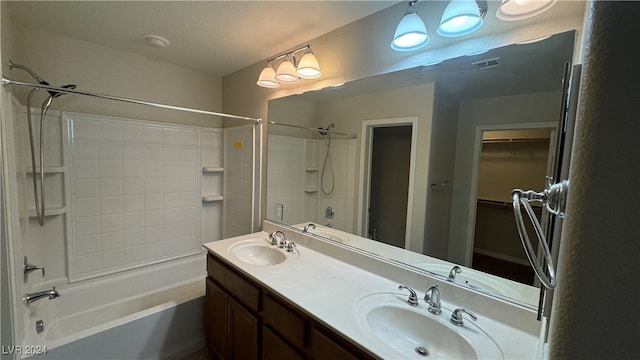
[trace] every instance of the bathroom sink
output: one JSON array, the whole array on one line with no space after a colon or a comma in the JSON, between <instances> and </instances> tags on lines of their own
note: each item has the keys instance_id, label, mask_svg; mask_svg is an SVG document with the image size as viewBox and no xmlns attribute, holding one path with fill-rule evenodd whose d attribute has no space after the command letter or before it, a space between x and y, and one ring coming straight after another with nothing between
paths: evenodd
<instances>
[{"instance_id":1,"label":"bathroom sink","mask_svg":"<svg viewBox=\"0 0 640 360\"><path fill-rule=\"evenodd\" d=\"M465 320L463 327L450 324L451 309L443 308L442 314L438 315L430 314L427 310L427 306L421 299L418 307L411 307L407 303L408 294L400 293L383 292L370 294L360 299L355 307L355 314L359 327L377 342L382 344L386 351L383 357L410 359L489 359L502 359L503 355L494 340L470 320Z\"/></svg>"},{"instance_id":2,"label":"bathroom sink","mask_svg":"<svg viewBox=\"0 0 640 360\"><path fill-rule=\"evenodd\" d=\"M284 250L269 244L266 240L262 241L258 240L248 240L232 245L229 249L229 253L239 260L248 264L266 266L279 264L297 257L299 253L296 251L289 253Z\"/></svg>"}]
</instances>

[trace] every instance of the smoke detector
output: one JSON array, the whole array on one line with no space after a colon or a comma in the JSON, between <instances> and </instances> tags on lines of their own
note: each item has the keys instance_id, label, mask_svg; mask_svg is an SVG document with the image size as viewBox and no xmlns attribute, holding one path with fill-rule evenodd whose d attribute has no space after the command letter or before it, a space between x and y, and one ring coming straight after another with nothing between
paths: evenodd
<instances>
[{"instance_id":1,"label":"smoke detector","mask_svg":"<svg viewBox=\"0 0 640 360\"><path fill-rule=\"evenodd\" d=\"M149 34L144 34L146 35L142 35L142 37L148 45L155 48L160 48L158 49L164 48L170 45L170 41L167 39L163 37L157 35Z\"/></svg>"}]
</instances>

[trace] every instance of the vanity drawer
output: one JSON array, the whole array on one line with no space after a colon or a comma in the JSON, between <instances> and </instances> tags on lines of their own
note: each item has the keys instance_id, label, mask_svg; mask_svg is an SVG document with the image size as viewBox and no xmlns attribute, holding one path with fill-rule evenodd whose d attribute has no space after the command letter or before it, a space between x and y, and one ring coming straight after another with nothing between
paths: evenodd
<instances>
[{"instance_id":1,"label":"vanity drawer","mask_svg":"<svg viewBox=\"0 0 640 360\"><path fill-rule=\"evenodd\" d=\"M260 288L248 281L242 276L219 261L214 257L208 254L207 263L207 270L208 276L229 292L236 300L248 308L248 309L257 313L260 309L260 304L262 293Z\"/></svg>"},{"instance_id":2,"label":"vanity drawer","mask_svg":"<svg viewBox=\"0 0 640 360\"><path fill-rule=\"evenodd\" d=\"M307 331L307 322L293 310L281 303L275 300L272 296L265 294L263 304L263 322L289 342L300 350L302 350L306 347Z\"/></svg>"}]
</instances>

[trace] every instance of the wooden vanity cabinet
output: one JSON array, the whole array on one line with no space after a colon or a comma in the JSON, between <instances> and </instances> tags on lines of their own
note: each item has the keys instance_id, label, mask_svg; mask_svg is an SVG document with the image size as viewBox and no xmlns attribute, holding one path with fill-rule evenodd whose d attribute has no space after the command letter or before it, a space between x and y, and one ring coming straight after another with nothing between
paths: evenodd
<instances>
[{"instance_id":1,"label":"wooden vanity cabinet","mask_svg":"<svg viewBox=\"0 0 640 360\"><path fill-rule=\"evenodd\" d=\"M333 360L350 359L376 359L373 355L349 341L313 318L295 305L244 275L223 260L209 253L207 260L207 270L208 274L206 292L205 326L206 344L216 358L225 359L299 360L308 359L329 359Z\"/></svg>"}]
</instances>

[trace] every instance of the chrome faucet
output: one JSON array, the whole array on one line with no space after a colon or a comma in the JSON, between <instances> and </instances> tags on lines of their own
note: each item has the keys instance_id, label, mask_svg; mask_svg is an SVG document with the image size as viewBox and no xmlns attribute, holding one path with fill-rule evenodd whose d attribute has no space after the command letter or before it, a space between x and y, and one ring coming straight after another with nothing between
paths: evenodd
<instances>
[{"instance_id":1,"label":"chrome faucet","mask_svg":"<svg viewBox=\"0 0 640 360\"><path fill-rule=\"evenodd\" d=\"M316 229L316 225L312 223L308 223L310 224L305 225L303 229L303 233L308 233L310 228L312 229Z\"/></svg>"},{"instance_id":2,"label":"chrome faucet","mask_svg":"<svg viewBox=\"0 0 640 360\"><path fill-rule=\"evenodd\" d=\"M23 300L27 305L33 302L43 298L47 297L50 299L54 299L60 296L60 295L54 286L51 290L47 290L34 293L28 293L24 296Z\"/></svg>"},{"instance_id":3,"label":"chrome faucet","mask_svg":"<svg viewBox=\"0 0 640 360\"><path fill-rule=\"evenodd\" d=\"M279 231L275 231L269 234L270 244L273 245L278 245L280 238L280 242L286 239L285 234L281 231L277 230Z\"/></svg>"},{"instance_id":4,"label":"chrome faucet","mask_svg":"<svg viewBox=\"0 0 640 360\"><path fill-rule=\"evenodd\" d=\"M464 325L463 324L463 320L462 313L466 313L467 314L475 321L477 320L477 316L471 312L463 308L457 308L457 309L453 311L450 321L455 325L460 326Z\"/></svg>"},{"instance_id":5,"label":"chrome faucet","mask_svg":"<svg viewBox=\"0 0 640 360\"><path fill-rule=\"evenodd\" d=\"M399 290L406 289L410 292L409 299L408 297L407 303L412 306L418 306L419 302L418 303L418 298L416 293L413 289L409 287L404 285L400 285L398 288Z\"/></svg>"},{"instance_id":6,"label":"chrome faucet","mask_svg":"<svg viewBox=\"0 0 640 360\"><path fill-rule=\"evenodd\" d=\"M448 276L449 279L451 280L455 280L456 275L461 273L461 269L460 267L456 265L451 270Z\"/></svg>"},{"instance_id":7,"label":"chrome faucet","mask_svg":"<svg viewBox=\"0 0 640 360\"><path fill-rule=\"evenodd\" d=\"M424 301L429 305L428 310L429 312L437 315L441 314L441 299L440 292L437 285L434 285L427 290L424 297Z\"/></svg>"}]
</instances>

